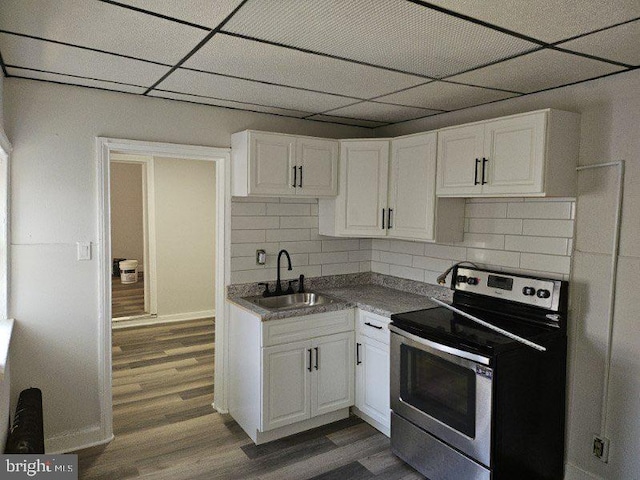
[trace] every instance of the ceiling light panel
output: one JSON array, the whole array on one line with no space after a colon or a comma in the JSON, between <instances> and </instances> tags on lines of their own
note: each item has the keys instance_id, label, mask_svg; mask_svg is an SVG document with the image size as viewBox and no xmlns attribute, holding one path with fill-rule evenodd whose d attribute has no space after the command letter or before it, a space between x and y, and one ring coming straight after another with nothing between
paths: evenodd
<instances>
[{"instance_id":1,"label":"ceiling light panel","mask_svg":"<svg viewBox=\"0 0 640 480\"><path fill-rule=\"evenodd\" d=\"M430 3L455 11L545 42L551 43L586 33L639 17L640 13L640 2L636 0L561 0L511 0L507 3L503 0L429 0Z\"/></svg>"},{"instance_id":2,"label":"ceiling light panel","mask_svg":"<svg viewBox=\"0 0 640 480\"><path fill-rule=\"evenodd\" d=\"M26 69L14 68L9 67L7 70L8 75L11 76L66 84L104 89L122 92L140 94L144 92L146 88L123 84L83 78L38 71Z\"/></svg>"},{"instance_id":3,"label":"ceiling light panel","mask_svg":"<svg viewBox=\"0 0 640 480\"><path fill-rule=\"evenodd\" d=\"M261 39L412 73L433 77L446 76L533 49L537 45L404 0L336 0L314 1L286 0L251 0L225 25L224 30Z\"/></svg>"},{"instance_id":4,"label":"ceiling light panel","mask_svg":"<svg viewBox=\"0 0 640 480\"><path fill-rule=\"evenodd\" d=\"M435 81L427 84L415 87L393 94L377 98L376 100L396 104L441 110L455 110L513 97L519 94L465 85L455 84L439 81Z\"/></svg>"},{"instance_id":5,"label":"ceiling light panel","mask_svg":"<svg viewBox=\"0 0 640 480\"><path fill-rule=\"evenodd\" d=\"M178 69L174 72L157 87L158 89L222 99L266 106L270 106L307 112L316 113L353 103L353 99L326 94L305 91L279 86L182 69Z\"/></svg>"},{"instance_id":6,"label":"ceiling light panel","mask_svg":"<svg viewBox=\"0 0 640 480\"><path fill-rule=\"evenodd\" d=\"M274 114L300 118L306 117L310 113L273 107L269 107L239 102L229 101L199 96L154 90L148 94L154 97L176 100L202 104L250 111L257 112Z\"/></svg>"},{"instance_id":7,"label":"ceiling light panel","mask_svg":"<svg viewBox=\"0 0 640 480\"><path fill-rule=\"evenodd\" d=\"M328 112L331 116L370 120L389 123L424 117L436 114L442 112L411 107L392 105L374 102L362 102L357 104L333 110Z\"/></svg>"},{"instance_id":8,"label":"ceiling light panel","mask_svg":"<svg viewBox=\"0 0 640 480\"><path fill-rule=\"evenodd\" d=\"M6 65L27 68L108 81L112 81L147 87L151 85L168 71L168 67L122 57L39 40L7 34L0 33L0 50Z\"/></svg>"},{"instance_id":9,"label":"ceiling light panel","mask_svg":"<svg viewBox=\"0 0 640 480\"><path fill-rule=\"evenodd\" d=\"M332 123L336 123L370 128L374 128L389 124L389 122L379 122L366 120L354 119L343 117L334 116L326 115L318 114L320 115L313 115L306 118L308 120L312 120Z\"/></svg>"},{"instance_id":10,"label":"ceiling light panel","mask_svg":"<svg viewBox=\"0 0 640 480\"><path fill-rule=\"evenodd\" d=\"M616 61L630 65L636 66L640 66L640 21L636 21L591 34L559 45L561 47L570 50Z\"/></svg>"},{"instance_id":11,"label":"ceiling light panel","mask_svg":"<svg viewBox=\"0 0 640 480\"><path fill-rule=\"evenodd\" d=\"M206 35L207 31L98 1L74 0L1 0L0 5L0 29L84 47L92 48L151 61L174 65L197 45Z\"/></svg>"},{"instance_id":12,"label":"ceiling light panel","mask_svg":"<svg viewBox=\"0 0 640 480\"><path fill-rule=\"evenodd\" d=\"M330 93L340 94L365 99L425 82L424 78L371 67L337 59L302 52L288 48L243 39L222 34L217 34L185 63L184 67L207 71Z\"/></svg>"},{"instance_id":13,"label":"ceiling light panel","mask_svg":"<svg viewBox=\"0 0 640 480\"><path fill-rule=\"evenodd\" d=\"M448 80L463 83L528 93L586 80L619 71L624 68L610 64L562 52L545 49L496 64L452 77Z\"/></svg>"},{"instance_id":14,"label":"ceiling light panel","mask_svg":"<svg viewBox=\"0 0 640 480\"><path fill-rule=\"evenodd\" d=\"M182 0L178 1L174 0L118 0L118 2L166 16L212 29L216 28L243 0Z\"/></svg>"}]
</instances>

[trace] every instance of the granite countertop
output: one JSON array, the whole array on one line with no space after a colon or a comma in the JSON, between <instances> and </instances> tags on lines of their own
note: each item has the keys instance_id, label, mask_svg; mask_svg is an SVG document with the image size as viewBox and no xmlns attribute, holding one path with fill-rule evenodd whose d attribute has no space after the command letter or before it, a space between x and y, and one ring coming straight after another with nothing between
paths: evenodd
<instances>
[{"instance_id":1,"label":"granite countertop","mask_svg":"<svg viewBox=\"0 0 640 480\"><path fill-rule=\"evenodd\" d=\"M379 274L371 274L367 276L360 275L356 277L337 278L330 281L325 278L316 284L311 283L306 290L332 297L337 300L332 304L286 310L272 311L260 307L242 298L256 293L241 287L229 291L228 300L242 308L260 317L263 321L354 308L358 308L387 317L395 313L437 307L435 303L429 300L430 296L446 301L450 301L452 294L449 288L406 280Z\"/></svg>"}]
</instances>

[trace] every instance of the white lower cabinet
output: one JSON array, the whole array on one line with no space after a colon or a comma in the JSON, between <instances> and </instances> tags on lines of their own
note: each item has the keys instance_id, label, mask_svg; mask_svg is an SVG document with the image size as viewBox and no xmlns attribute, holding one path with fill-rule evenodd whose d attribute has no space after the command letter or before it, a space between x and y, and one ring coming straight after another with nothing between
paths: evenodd
<instances>
[{"instance_id":1,"label":"white lower cabinet","mask_svg":"<svg viewBox=\"0 0 640 480\"><path fill-rule=\"evenodd\" d=\"M390 436L390 359L389 334L388 325L391 319L358 309L357 316L356 351L356 386L355 413L386 435Z\"/></svg>"},{"instance_id":2,"label":"white lower cabinet","mask_svg":"<svg viewBox=\"0 0 640 480\"><path fill-rule=\"evenodd\" d=\"M264 443L347 417L355 399L355 355L354 310L347 310L274 320L263 321L257 316L232 304L230 308L229 335L229 412L256 444Z\"/></svg>"}]
</instances>

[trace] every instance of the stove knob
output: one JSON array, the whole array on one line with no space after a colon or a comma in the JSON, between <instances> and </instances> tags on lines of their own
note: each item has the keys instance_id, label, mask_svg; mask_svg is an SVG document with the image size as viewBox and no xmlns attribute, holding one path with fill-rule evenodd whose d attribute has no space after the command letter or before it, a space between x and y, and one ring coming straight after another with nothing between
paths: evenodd
<instances>
[{"instance_id":1,"label":"stove knob","mask_svg":"<svg viewBox=\"0 0 640 480\"><path fill-rule=\"evenodd\" d=\"M467 279L467 277L463 275L458 275L456 279L457 283L466 283Z\"/></svg>"},{"instance_id":2,"label":"stove knob","mask_svg":"<svg viewBox=\"0 0 640 480\"><path fill-rule=\"evenodd\" d=\"M535 288L531 287L525 287L522 289L522 293L526 296L532 296L536 294L536 292Z\"/></svg>"},{"instance_id":3,"label":"stove knob","mask_svg":"<svg viewBox=\"0 0 640 480\"><path fill-rule=\"evenodd\" d=\"M549 290L543 289L539 289L538 291L537 289L536 296L539 298L544 299L549 298L551 294Z\"/></svg>"},{"instance_id":4,"label":"stove knob","mask_svg":"<svg viewBox=\"0 0 640 480\"><path fill-rule=\"evenodd\" d=\"M467 284L472 285L477 285L478 283L478 278L470 277L467 280Z\"/></svg>"}]
</instances>

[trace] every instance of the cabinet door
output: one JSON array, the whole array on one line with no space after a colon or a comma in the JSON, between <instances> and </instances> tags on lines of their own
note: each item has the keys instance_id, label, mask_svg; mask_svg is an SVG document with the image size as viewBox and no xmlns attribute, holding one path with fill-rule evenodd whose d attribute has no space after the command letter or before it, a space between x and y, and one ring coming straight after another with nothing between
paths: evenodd
<instances>
[{"instance_id":1,"label":"cabinet door","mask_svg":"<svg viewBox=\"0 0 640 480\"><path fill-rule=\"evenodd\" d=\"M315 380L312 384L312 398L311 411L312 416L320 415L354 405L354 332L347 332L319 338L314 340L314 372Z\"/></svg>"},{"instance_id":2,"label":"cabinet door","mask_svg":"<svg viewBox=\"0 0 640 480\"><path fill-rule=\"evenodd\" d=\"M337 192L338 164L338 142L334 141L308 138L298 138L296 142L296 153L297 183L296 194L315 197L322 196L335 196Z\"/></svg>"},{"instance_id":3,"label":"cabinet door","mask_svg":"<svg viewBox=\"0 0 640 480\"><path fill-rule=\"evenodd\" d=\"M383 214L386 223L389 141L355 141L341 142L340 169L340 190L336 207L337 222L340 226L339 234L373 237L386 236L387 229L383 228Z\"/></svg>"},{"instance_id":4,"label":"cabinet door","mask_svg":"<svg viewBox=\"0 0 640 480\"><path fill-rule=\"evenodd\" d=\"M310 356L313 352L311 342L305 341L263 348L262 353L263 376L262 381L262 409L261 430L265 431L302 421L311 417L311 374L309 370L312 360Z\"/></svg>"},{"instance_id":5,"label":"cabinet door","mask_svg":"<svg viewBox=\"0 0 640 480\"><path fill-rule=\"evenodd\" d=\"M422 240L434 240L435 200L436 158L437 136L434 132L392 141L391 163L389 187L389 207L391 211L388 235L398 238L404 238Z\"/></svg>"},{"instance_id":6,"label":"cabinet door","mask_svg":"<svg viewBox=\"0 0 640 480\"><path fill-rule=\"evenodd\" d=\"M485 156L488 160L485 173L488 182L483 189L483 194L521 194L543 192L543 175L545 144L546 112L539 113L500 120L487 123L485 127Z\"/></svg>"},{"instance_id":7,"label":"cabinet door","mask_svg":"<svg viewBox=\"0 0 640 480\"><path fill-rule=\"evenodd\" d=\"M251 132L250 138L249 193L253 195L295 195L295 190L293 183L293 159L295 144L295 137L283 135Z\"/></svg>"},{"instance_id":8,"label":"cabinet door","mask_svg":"<svg viewBox=\"0 0 640 480\"><path fill-rule=\"evenodd\" d=\"M389 345L383 343L366 336L358 335L357 341L358 357L359 363L356 367L356 407L383 427L383 431L388 437L390 426L390 363Z\"/></svg>"},{"instance_id":9,"label":"cabinet door","mask_svg":"<svg viewBox=\"0 0 640 480\"><path fill-rule=\"evenodd\" d=\"M480 124L457 128L448 129L438 133L437 176L437 184L436 191L438 195L455 195L477 194L481 193L482 185L480 186L482 166L481 162L484 149L484 126Z\"/></svg>"}]
</instances>

